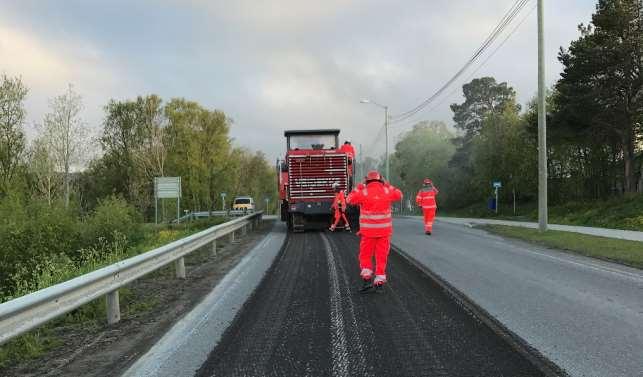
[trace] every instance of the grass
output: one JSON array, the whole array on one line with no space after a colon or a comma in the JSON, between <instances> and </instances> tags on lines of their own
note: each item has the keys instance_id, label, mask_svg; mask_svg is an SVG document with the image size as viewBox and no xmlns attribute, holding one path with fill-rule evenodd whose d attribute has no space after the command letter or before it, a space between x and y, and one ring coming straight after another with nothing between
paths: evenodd
<instances>
[{"instance_id":1,"label":"grass","mask_svg":"<svg viewBox=\"0 0 643 377\"><path fill-rule=\"evenodd\" d=\"M191 223L170 226L164 225L158 226L151 224L146 224L143 231L144 235L139 243L127 247L125 240L117 238L114 242L103 245L99 253L89 253L89 257L80 266L65 258L51 262L36 281L23 284L11 297L3 297L0 302L57 284L125 259L153 249L195 233L206 228L227 221L221 217L207 220L201 220ZM26 360L33 359L60 345L61 341L55 329L61 326L78 326L84 329L90 329L102 326L105 318L105 301L104 297L85 305L51 322L10 341L0 347L0 369ZM148 310L156 305L156 300L152 297L148 300L132 300L132 293L127 287L119 290L122 313L131 314Z\"/></svg>"},{"instance_id":2,"label":"grass","mask_svg":"<svg viewBox=\"0 0 643 377\"><path fill-rule=\"evenodd\" d=\"M542 234L538 230L526 228L496 225L486 225L480 227L486 230L502 236L521 240L544 246L591 257L618 263L641 269L643 269L643 243L641 242L616 239L586 235L575 233L550 230Z\"/></svg>"},{"instance_id":3,"label":"grass","mask_svg":"<svg viewBox=\"0 0 643 377\"><path fill-rule=\"evenodd\" d=\"M572 202L561 205L554 205L549 207L549 223L586 226L628 230L643 231L643 195L635 194L624 197L611 199L603 201L581 202ZM516 215L513 212L513 208L510 203L500 205L498 215L488 210L484 204L476 204L465 208L440 210L440 216L485 218L520 221L536 221L538 217L537 204L533 203L521 203L517 205Z\"/></svg>"}]
</instances>

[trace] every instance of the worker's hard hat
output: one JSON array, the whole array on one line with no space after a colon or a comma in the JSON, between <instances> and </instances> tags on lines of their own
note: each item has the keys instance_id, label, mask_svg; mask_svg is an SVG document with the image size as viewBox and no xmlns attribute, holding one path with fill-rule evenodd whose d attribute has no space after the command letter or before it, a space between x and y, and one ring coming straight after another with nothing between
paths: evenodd
<instances>
[{"instance_id":1,"label":"worker's hard hat","mask_svg":"<svg viewBox=\"0 0 643 377\"><path fill-rule=\"evenodd\" d=\"M367 183L369 181L381 181L382 179L381 175L378 171L372 170L367 173L366 179Z\"/></svg>"},{"instance_id":2,"label":"worker's hard hat","mask_svg":"<svg viewBox=\"0 0 643 377\"><path fill-rule=\"evenodd\" d=\"M432 184L432 180L428 178L425 178L423 181L424 184Z\"/></svg>"},{"instance_id":3,"label":"worker's hard hat","mask_svg":"<svg viewBox=\"0 0 643 377\"><path fill-rule=\"evenodd\" d=\"M349 139L347 140L345 140L345 144L351 144L351 140Z\"/></svg>"},{"instance_id":4,"label":"worker's hard hat","mask_svg":"<svg viewBox=\"0 0 643 377\"><path fill-rule=\"evenodd\" d=\"M332 185L332 188L335 189L339 188L339 184L338 182L334 182Z\"/></svg>"}]
</instances>

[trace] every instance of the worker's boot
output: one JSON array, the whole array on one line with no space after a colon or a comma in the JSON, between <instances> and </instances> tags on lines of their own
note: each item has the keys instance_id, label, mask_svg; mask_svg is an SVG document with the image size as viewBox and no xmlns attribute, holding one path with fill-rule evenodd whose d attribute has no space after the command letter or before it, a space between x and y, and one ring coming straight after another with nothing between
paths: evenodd
<instances>
[{"instance_id":1,"label":"worker's boot","mask_svg":"<svg viewBox=\"0 0 643 377\"><path fill-rule=\"evenodd\" d=\"M362 270L360 275L362 279L363 283L361 289L360 287L360 292L362 293L366 293L372 290L373 288L373 281L372 270L366 268L362 269Z\"/></svg>"},{"instance_id":2,"label":"worker's boot","mask_svg":"<svg viewBox=\"0 0 643 377\"><path fill-rule=\"evenodd\" d=\"M373 283L375 293L381 293L387 281L385 275L377 275L374 281L374 285Z\"/></svg>"},{"instance_id":3,"label":"worker's boot","mask_svg":"<svg viewBox=\"0 0 643 377\"><path fill-rule=\"evenodd\" d=\"M335 230L335 226L331 226L329 229L329 231L334 232Z\"/></svg>"},{"instance_id":4,"label":"worker's boot","mask_svg":"<svg viewBox=\"0 0 643 377\"><path fill-rule=\"evenodd\" d=\"M374 288L373 282L372 279L363 279L363 283L361 288L360 289L360 293L367 293L373 290Z\"/></svg>"},{"instance_id":5,"label":"worker's boot","mask_svg":"<svg viewBox=\"0 0 643 377\"><path fill-rule=\"evenodd\" d=\"M346 225L345 230L349 232L351 232L351 230L350 226Z\"/></svg>"}]
</instances>

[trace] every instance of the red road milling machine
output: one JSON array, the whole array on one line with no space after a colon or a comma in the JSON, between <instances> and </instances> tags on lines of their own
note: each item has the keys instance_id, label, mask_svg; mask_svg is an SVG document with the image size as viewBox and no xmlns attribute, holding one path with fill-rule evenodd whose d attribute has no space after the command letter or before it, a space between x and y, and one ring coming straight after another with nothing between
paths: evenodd
<instances>
[{"instance_id":1,"label":"red road milling machine","mask_svg":"<svg viewBox=\"0 0 643 377\"><path fill-rule=\"evenodd\" d=\"M352 190L353 180L353 163L347 154L339 151L339 129L325 129L323 130L289 130L284 132L286 139L287 148L285 159L277 161L278 181L281 204L281 220L287 222L289 231L302 232L307 229L315 229L328 228L331 222L332 214L331 206L335 195L332 185L337 182L340 188L347 193ZM347 214L352 228L356 229L357 225L355 220L359 218L358 209L353 207L348 207Z\"/></svg>"}]
</instances>

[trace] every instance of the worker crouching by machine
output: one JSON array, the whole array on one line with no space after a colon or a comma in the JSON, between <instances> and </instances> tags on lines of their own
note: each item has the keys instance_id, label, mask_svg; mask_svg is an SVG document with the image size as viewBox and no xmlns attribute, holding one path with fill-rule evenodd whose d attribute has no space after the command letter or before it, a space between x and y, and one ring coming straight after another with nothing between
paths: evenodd
<instances>
[{"instance_id":1,"label":"worker crouching by machine","mask_svg":"<svg viewBox=\"0 0 643 377\"><path fill-rule=\"evenodd\" d=\"M386 182L377 171L372 171L367 174L365 185L360 185L350 193L347 199L348 204L360 207L359 225L360 229L358 233L361 237L359 254L360 274L363 281L362 292L367 292L373 289L376 291L383 287L387 281L386 268L390 247L390 241L393 231L391 204L402 199L402 194L400 190ZM375 272L373 268L373 257L375 257Z\"/></svg>"},{"instance_id":2,"label":"worker crouching by machine","mask_svg":"<svg viewBox=\"0 0 643 377\"><path fill-rule=\"evenodd\" d=\"M425 234L431 235L433 231L433 225L437 208L436 197L439 192L429 177L423 180L423 186L417 194L416 199L416 204L422 208L424 219L424 226Z\"/></svg>"},{"instance_id":3,"label":"worker crouching by machine","mask_svg":"<svg viewBox=\"0 0 643 377\"><path fill-rule=\"evenodd\" d=\"M332 186L336 194L333 202L331 207L334 212L334 221L329 230L334 232L341 220L343 220L344 224L344 229L350 232L350 225L348 220L346 216L346 197L343 191L338 183L334 183Z\"/></svg>"}]
</instances>

